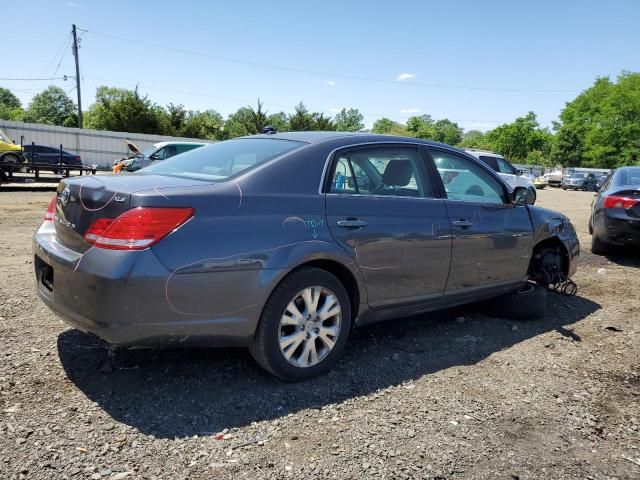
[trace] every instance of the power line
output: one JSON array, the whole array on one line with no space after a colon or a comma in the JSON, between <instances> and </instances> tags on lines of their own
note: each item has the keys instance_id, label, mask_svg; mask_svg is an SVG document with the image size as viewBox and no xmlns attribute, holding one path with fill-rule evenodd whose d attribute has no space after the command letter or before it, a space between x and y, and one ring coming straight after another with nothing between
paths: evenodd
<instances>
[{"instance_id":1,"label":"power line","mask_svg":"<svg viewBox=\"0 0 640 480\"><path fill-rule=\"evenodd\" d=\"M5 77L0 78L0 81L42 81L61 80L65 80L70 77L66 76L62 76L64 77L58 77L36 78L3 78Z\"/></svg>"},{"instance_id":2,"label":"power line","mask_svg":"<svg viewBox=\"0 0 640 480\"><path fill-rule=\"evenodd\" d=\"M61 64L65 57L67 52L68 47L72 40L71 35L69 35L66 42L65 43L60 59L54 71L53 76L55 76L60 68Z\"/></svg>"},{"instance_id":3,"label":"power line","mask_svg":"<svg viewBox=\"0 0 640 480\"><path fill-rule=\"evenodd\" d=\"M515 93L574 93L570 90L538 89L497 88L474 86L452 85L432 83L427 83L411 81L402 81L354 75L349 75L332 72L324 72L293 67L270 64L259 62L216 55L185 49L161 45L128 38L106 33L87 30L78 28L78 30L94 35L154 48L162 49L168 51L208 58L214 60L263 68L319 76L369 82L399 85L408 85L439 89L454 89L476 91L485 91Z\"/></svg>"}]
</instances>

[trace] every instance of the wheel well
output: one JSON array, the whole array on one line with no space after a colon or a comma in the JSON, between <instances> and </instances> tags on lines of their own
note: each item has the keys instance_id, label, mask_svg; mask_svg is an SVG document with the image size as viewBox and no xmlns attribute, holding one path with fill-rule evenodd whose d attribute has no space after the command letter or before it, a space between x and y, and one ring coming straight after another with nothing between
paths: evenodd
<instances>
[{"instance_id":1,"label":"wheel well","mask_svg":"<svg viewBox=\"0 0 640 480\"><path fill-rule=\"evenodd\" d=\"M357 317L360 301L360 297L357 280L349 269L340 263L332 260L314 260L298 266L294 271L302 268L313 267L322 269L332 274L338 278L346 289L350 299L352 319L353 320Z\"/></svg>"},{"instance_id":2,"label":"wheel well","mask_svg":"<svg viewBox=\"0 0 640 480\"><path fill-rule=\"evenodd\" d=\"M535 278L538 273L538 269L543 266L545 262L556 262L559 269L564 275L568 275L569 261L569 257L567 249L561 241L556 237L551 237L540 242L534 246L528 270L529 277ZM554 254L551 256L546 254Z\"/></svg>"}]
</instances>

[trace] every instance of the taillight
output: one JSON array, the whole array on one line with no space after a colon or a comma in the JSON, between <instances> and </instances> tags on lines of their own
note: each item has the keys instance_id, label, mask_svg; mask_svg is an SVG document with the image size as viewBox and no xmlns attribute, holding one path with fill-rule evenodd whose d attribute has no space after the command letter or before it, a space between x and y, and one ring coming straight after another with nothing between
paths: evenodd
<instances>
[{"instance_id":1,"label":"taillight","mask_svg":"<svg viewBox=\"0 0 640 480\"><path fill-rule=\"evenodd\" d=\"M49 204L44 217L44 221L47 222L52 222L54 221L55 209L57 201L57 194L55 194Z\"/></svg>"},{"instance_id":2,"label":"taillight","mask_svg":"<svg viewBox=\"0 0 640 480\"><path fill-rule=\"evenodd\" d=\"M626 209L630 208L639 203L640 203L640 199L612 195L605 197L604 202L604 208L622 208Z\"/></svg>"},{"instance_id":3,"label":"taillight","mask_svg":"<svg viewBox=\"0 0 640 480\"><path fill-rule=\"evenodd\" d=\"M104 218L100 218L93 223L86 232L84 236L85 241L93 244L105 231L107 227L113 223L114 219Z\"/></svg>"},{"instance_id":4,"label":"taillight","mask_svg":"<svg viewBox=\"0 0 640 480\"><path fill-rule=\"evenodd\" d=\"M75 156L76 165L77 164L81 164L81 157L79 156Z\"/></svg>"},{"instance_id":5,"label":"taillight","mask_svg":"<svg viewBox=\"0 0 640 480\"><path fill-rule=\"evenodd\" d=\"M115 219L97 219L85 233L85 240L98 248L121 250L141 250L151 246L179 227L192 217L195 209L189 208L167 208L139 207L127 211Z\"/></svg>"}]
</instances>

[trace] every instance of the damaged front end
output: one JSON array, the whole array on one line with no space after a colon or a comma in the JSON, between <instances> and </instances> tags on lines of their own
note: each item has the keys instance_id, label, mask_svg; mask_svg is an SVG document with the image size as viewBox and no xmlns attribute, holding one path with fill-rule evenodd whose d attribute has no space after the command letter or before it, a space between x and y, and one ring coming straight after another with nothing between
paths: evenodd
<instances>
[{"instance_id":1,"label":"damaged front end","mask_svg":"<svg viewBox=\"0 0 640 480\"><path fill-rule=\"evenodd\" d=\"M554 292L566 295L576 295L578 286L569 278L576 272L578 259L580 251L580 245L575 229L567 217L557 212L539 207L528 206L534 230L534 249L528 273L530 279Z\"/></svg>"}]
</instances>

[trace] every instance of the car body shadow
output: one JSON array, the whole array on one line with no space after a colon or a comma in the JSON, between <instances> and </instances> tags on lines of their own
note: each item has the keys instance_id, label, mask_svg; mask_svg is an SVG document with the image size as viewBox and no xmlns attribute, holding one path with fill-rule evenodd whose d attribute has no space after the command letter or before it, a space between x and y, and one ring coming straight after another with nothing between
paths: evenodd
<instances>
[{"instance_id":1,"label":"car body shadow","mask_svg":"<svg viewBox=\"0 0 640 480\"><path fill-rule=\"evenodd\" d=\"M640 256L638 253L640 249L636 247L626 246L611 247L611 249L605 256L607 260L621 266L635 268L640 268Z\"/></svg>"},{"instance_id":2,"label":"car body shadow","mask_svg":"<svg viewBox=\"0 0 640 480\"><path fill-rule=\"evenodd\" d=\"M546 318L524 322L492 318L478 312L479 306L470 306L385 322L355 329L339 363L326 375L302 383L285 383L266 373L255 364L245 349L167 349L149 350L119 349L113 358L113 371L103 368L109 364L108 347L96 338L76 330L65 331L58 338L59 357L69 379L90 399L95 402L117 421L160 438L169 438L216 434L223 429L244 426L253 422L278 418L307 408L318 408L375 392L380 389L401 384L453 366L472 365L494 353L541 334L556 330L562 335L576 340L567 326L579 321L601 307L597 304L580 296L564 297L549 294Z\"/></svg>"}]
</instances>

